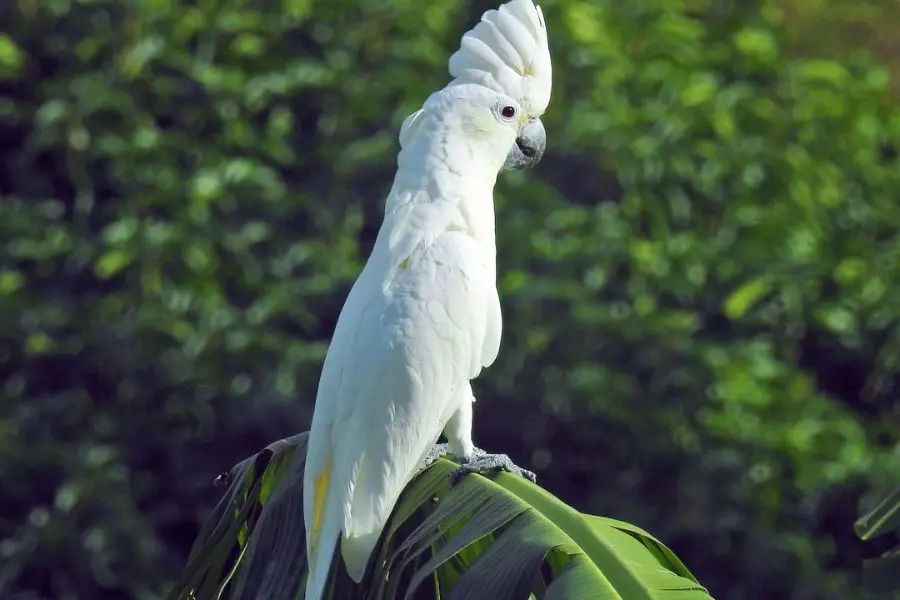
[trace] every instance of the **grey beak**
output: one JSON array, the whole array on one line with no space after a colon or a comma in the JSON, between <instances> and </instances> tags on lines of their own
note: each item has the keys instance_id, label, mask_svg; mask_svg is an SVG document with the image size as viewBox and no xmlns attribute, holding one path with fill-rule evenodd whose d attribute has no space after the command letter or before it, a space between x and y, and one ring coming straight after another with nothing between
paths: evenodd
<instances>
[{"instance_id":1,"label":"grey beak","mask_svg":"<svg viewBox=\"0 0 900 600\"><path fill-rule=\"evenodd\" d=\"M532 119L523 125L513 146L508 154L503 169L514 170L534 167L541 159L546 147L546 132L540 119Z\"/></svg>"}]
</instances>

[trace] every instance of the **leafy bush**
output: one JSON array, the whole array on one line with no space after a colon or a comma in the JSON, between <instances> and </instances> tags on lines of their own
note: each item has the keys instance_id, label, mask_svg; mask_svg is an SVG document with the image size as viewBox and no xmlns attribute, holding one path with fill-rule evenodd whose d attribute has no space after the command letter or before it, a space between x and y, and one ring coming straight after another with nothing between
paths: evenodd
<instances>
[{"instance_id":1,"label":"leafy bush","mask_svg":"<svg viewBox=\"0 0 900 600\"><path fill-rule=\"evenodd\" d=\"M502 176L497 192L499 263L506 332L499 361L477 384L476 441L537 470L542 484L580 510L637 523L666 539L717 598L857 599L863 547L850 528L859 498L899 469L897 403L900 351L899 110L886 99L886 71L864 58L792 58L781 12L768 2L562 0L545 5L555 65L555 93L545 120L550 148L538 171ZM12 598L157 598L171 586L215 497L207 477L275 439L306 428L321 361L342 301L372 242L393 170L400 120L446 80L446 61L462 33L491 2L295 0L187 4L175 1L23 0L0 9L8 26L0 41L2 151L0 201L0 479L0 595Z\"/></svg>"}]
</instances>

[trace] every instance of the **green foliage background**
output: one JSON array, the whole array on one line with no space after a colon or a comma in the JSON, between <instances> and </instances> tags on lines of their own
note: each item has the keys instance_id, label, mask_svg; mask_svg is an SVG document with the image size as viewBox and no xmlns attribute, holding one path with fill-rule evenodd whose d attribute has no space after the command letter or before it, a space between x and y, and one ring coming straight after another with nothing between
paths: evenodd
<instances>
[{"instance_id":1,"label":"green foliage background","mask_svg":"<svg viewBox=\"0 0 900 600\"><path fill-rule=\"evenodd\" d=\"M505 337L499 360L477 383L476 441L538 471L540 483L580 510L634 522L669 544L718 599L862 599L857 568L867 550L853 536L852 521L900 471L898 391L900 366L900 110L889 96L889 70L864 53L836 50L802 22L823 3L713 0L548 0L544 3L555 66L554 96L545 119L550 148L537 171L502 175L496 198ZM215 499L211 477L271 441L307 428L320 364L339 309L373 242L394 167L400 120L447 80L446 61L462 34L492 2L344 0L177 1L21 0L1 7L0 68L2 136L0 194L0 595L9 599L156 598L168 590Z\"/></svg>"}]
</instances>

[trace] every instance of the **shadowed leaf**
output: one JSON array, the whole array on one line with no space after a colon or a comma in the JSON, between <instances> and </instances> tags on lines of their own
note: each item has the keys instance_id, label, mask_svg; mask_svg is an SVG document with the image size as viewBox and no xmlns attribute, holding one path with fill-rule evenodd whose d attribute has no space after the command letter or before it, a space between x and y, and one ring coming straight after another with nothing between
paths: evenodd
<instances>
[{"instance_id":1,"label":"shadowed leaf","mask_svg":"<svg viewBox=\"0 0 900 600\"><path fill-rule=\"evenodd\" d=\"M399 500L378 543L361 584L350 581L336 551L327 597L378 600L433 598L488 600L606 598L636 600L703 600L711 597L667 547L638 527L611 519L581 514L536 485L504 472L489 476L469 475L451 489L448 476L458 464L441 458L411 481ZM301 598L304 592L306 562L302 499L306 433L275 443L231 470L230 485L199 536L190 560L170 600L217 600L221 598L263 598L274 600Z\"/></svg>"}]
</instances>

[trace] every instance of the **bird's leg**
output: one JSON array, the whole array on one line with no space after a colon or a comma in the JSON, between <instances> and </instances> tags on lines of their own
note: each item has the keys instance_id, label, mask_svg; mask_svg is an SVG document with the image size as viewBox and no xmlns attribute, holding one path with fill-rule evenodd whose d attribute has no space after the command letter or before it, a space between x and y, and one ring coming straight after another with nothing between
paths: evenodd
<instances>
[{"instance_id":1,"label":"bird's leg","mask_svg":"<svg viewBox=\"0 0 900 600\"><path fill-rule=\"evenodd\" d=\"M463 389L458 407L444 427L444 435L448 441L447 449L453 456L464 459L472 456L475 448L471 438L472 424L472 406L475 400L469 384Z\"/></svg>"},{"instance_id":2,"label":"bird's leg","mask_svg":"<svg viewBox=\"0 0 900 600\"><path fill-rule=\"evenodd\" d=\"M443 432L449 443L439 443L434 445L425 456L420 469L428 468L437 458L444 456L452 456L459 459L472 455L474 448L471 438L472 410L472 404L474 400L470 385L466 384L460 391L458 407L447 422Z\"/></svg>"},{"instance_id":3,"label":"bird's leg","mask_svg":"<svg viewBox=\"0 0 900 600\"><path fill-rule=\"evenodd\" d=\"M451 454L464 463L450 474L451 487L455 485L468 473L483 473L494 470L501 469L526 478L533 482L536 480L536 474L516 466L506 454L491 454L475 447L471 439L472 421L472 405L475 400L469 385L465 387L465 394L461 401L457 410L448 422L444 430L448 443L442 450L445 454Z\"/></svg>"}]
</instances>

